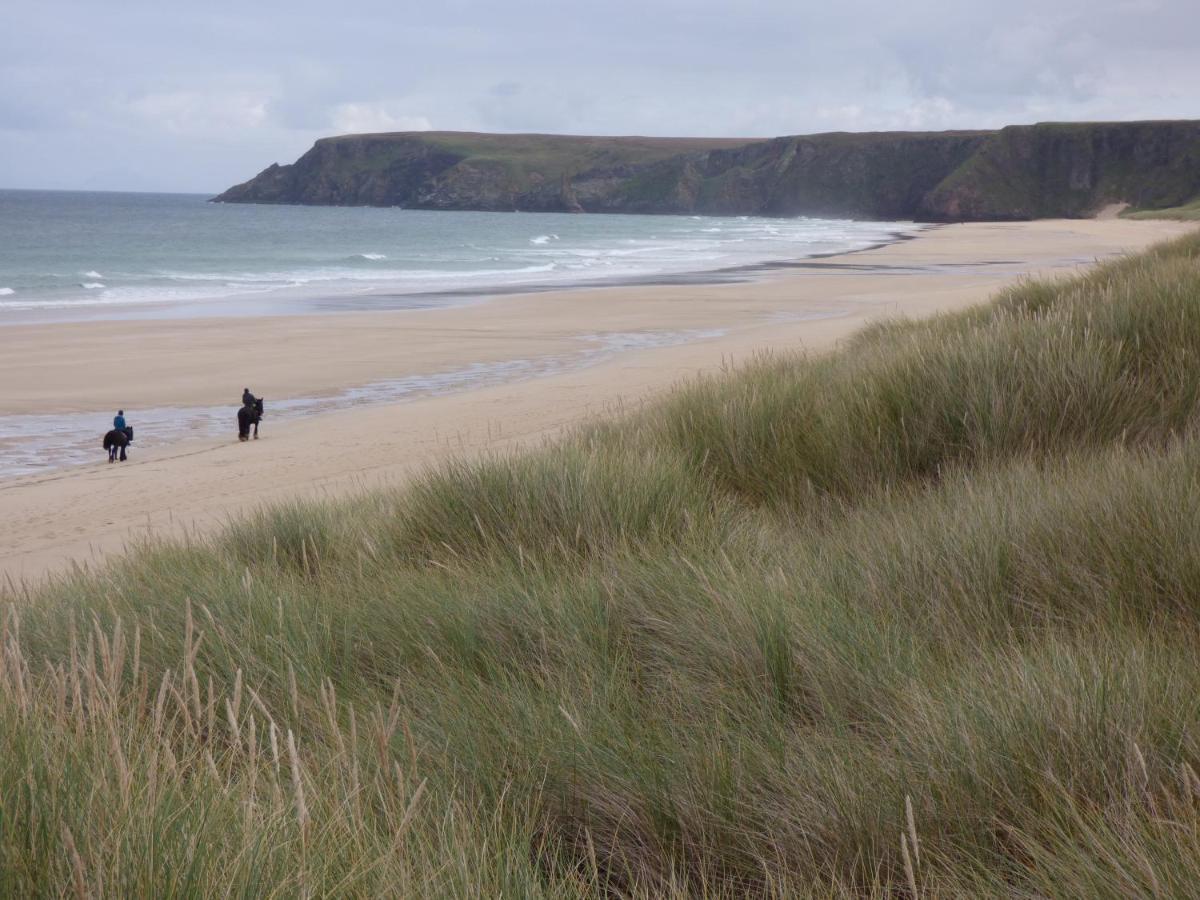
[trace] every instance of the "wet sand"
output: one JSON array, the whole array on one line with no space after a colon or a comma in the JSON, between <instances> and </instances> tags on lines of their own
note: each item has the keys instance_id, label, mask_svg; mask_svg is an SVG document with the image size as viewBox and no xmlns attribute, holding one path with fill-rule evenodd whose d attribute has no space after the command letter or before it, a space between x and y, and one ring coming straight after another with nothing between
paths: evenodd
<instances>
[{"instance_id":1,"label":"wet sand","mask_svg":"<svg viewBox=\"0 0 1200 900\"><path fill-rule=\"evenodd\" d=\"M0 328L0 413L95 416L96 463L0 480L0 582L38 579L74 561L90 565L148 535L210 530L248 507L295 497L338 496L370 486L400 483L412 473L456 454L501 451L551 438L569 426L643 402L691 375L737 362L761 350L826 349L878 317L928 315L981 302L998 288L1028 273L1074 272L1088 263L1186 232L1188 223L1104 220L955 225L930 229L916 238L868 251L780 265L746 282L628 286L512 295L454 308L262 318L167 320L19 325ZM123 407L136 427L139 409L218 406L229 404L230 435L187 438L147 450L135 444L130 463L108 466L98 442L116 408ZM336 396L378 383L449 374L479 364L511 369L514 361L565 360L564 365L514 372L511 380L458 384L445 394L414 392L396 403L385 396L366 406L337 410ZM239 445L231 423L243 385L276 402L327 399L318 414L286 421L266 417L260 441ZM682 335L683 342L639 347L646 335ZM607 337L617 337L612 354L587 354ZM6 453L23 453L22 442L0 435Z\"/></svg>"}]
</instances>

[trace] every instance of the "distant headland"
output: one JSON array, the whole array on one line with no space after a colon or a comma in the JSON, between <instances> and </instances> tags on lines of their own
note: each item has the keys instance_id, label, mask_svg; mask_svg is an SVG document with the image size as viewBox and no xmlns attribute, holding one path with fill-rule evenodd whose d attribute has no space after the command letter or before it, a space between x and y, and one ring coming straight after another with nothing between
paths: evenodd
<instances>
[{"instance_id":1,"label":"distant headland","mask_svg":"<svg viewBox=\"0 0 1200 900\"><path fill-rule=\"evenodd\" d=\"M981 131L837 133L758 139L665 138L427 132L346 135L321 139L292 165L274 165L214 198L216 202L388 206L435 210L458 210L794 216L803 215L931 221L971 221L1090 217L1119 203L1134 211L1179 207L1200 198L1200 121L1149 121L1112 123L1044 123Z\"/></svg>"}]
</instances>

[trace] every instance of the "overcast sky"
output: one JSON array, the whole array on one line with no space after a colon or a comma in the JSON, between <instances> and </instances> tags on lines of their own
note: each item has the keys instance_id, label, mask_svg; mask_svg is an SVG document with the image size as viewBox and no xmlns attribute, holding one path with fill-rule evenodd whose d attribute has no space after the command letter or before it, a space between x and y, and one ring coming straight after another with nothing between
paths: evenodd
<instances>
[{"instance_id":1,"label":"overcast sky","mask_svg":"<svg viewBox=\"0 0 1200 900\"><path fill-rule=\"evenodd\" d=\"M425 0L420 2L227 0L5 0L0 6L0 187L217 192L274 162L291 162L323 134L426 129L607 134L758 136L841 130L978 128L1050 120L1200 117L1200 2L1193 0L836 0L813 4L804 0L610 0L586 3L533 0Z\"/></svg>"}]
</instances>

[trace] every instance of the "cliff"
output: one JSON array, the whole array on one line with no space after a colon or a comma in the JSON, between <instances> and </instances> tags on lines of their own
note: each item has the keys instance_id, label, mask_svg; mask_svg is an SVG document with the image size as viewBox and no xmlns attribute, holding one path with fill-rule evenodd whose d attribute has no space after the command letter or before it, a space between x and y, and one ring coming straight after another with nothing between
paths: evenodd
<instances>
[{"instance_id":1,"label":"cliff","mask_svg":"<svg viewBox=\"0 0 1200 900\"><path fill-rule=\"evenodd\" d=\"M402 206L421 209L563 211L587 210L581 199L606 194L637 173L664 160L694 156L716 149L747 146L748 140L714 139L481 134L452 132L418 132L412 133L350 135L321 139L291 166L272 165L256 177L219 195L217 202L285 203L323 205Z\"/></svg>"},{"instance_id":2,"label":"cliff","mask_svg":"<svg viewBox=\"0 0 1200 900\"><path fill-rule=\"evenodd\" d=\"M1142 209L1177 207L1200 196L1200 121L1157 122L1044 124L1008 127L998 131L835 133L759 140L480 134L433 132L343 136L323 139L292 165L276 165L213 199L223 202L398 206L428 209L787 215L799 214L936 221L1085 217L1114 202Z\"/></svg>"}]
</instances>

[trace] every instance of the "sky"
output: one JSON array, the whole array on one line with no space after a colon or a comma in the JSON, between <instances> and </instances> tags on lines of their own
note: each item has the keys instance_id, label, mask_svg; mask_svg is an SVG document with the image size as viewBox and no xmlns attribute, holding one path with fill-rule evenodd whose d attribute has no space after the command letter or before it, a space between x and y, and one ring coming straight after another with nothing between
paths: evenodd
<instances>
[{"instance_id":1,"label":"sky","mask_svg":"<svg viewBox=\"0 0 1200 900\"><path fill-rule=\"evenodd\" d=\"M1195 0L831 0L819 4L800 0L606 0L602 2L519 0L409 2L276 0L5 0L0 7L0 188L218 192L275 162L290 163L323 135L370 131L437 130L754 137L842 130L988 128L1039 121L1200 118L1200 3Z\"/></svg>"}]
</instances>

